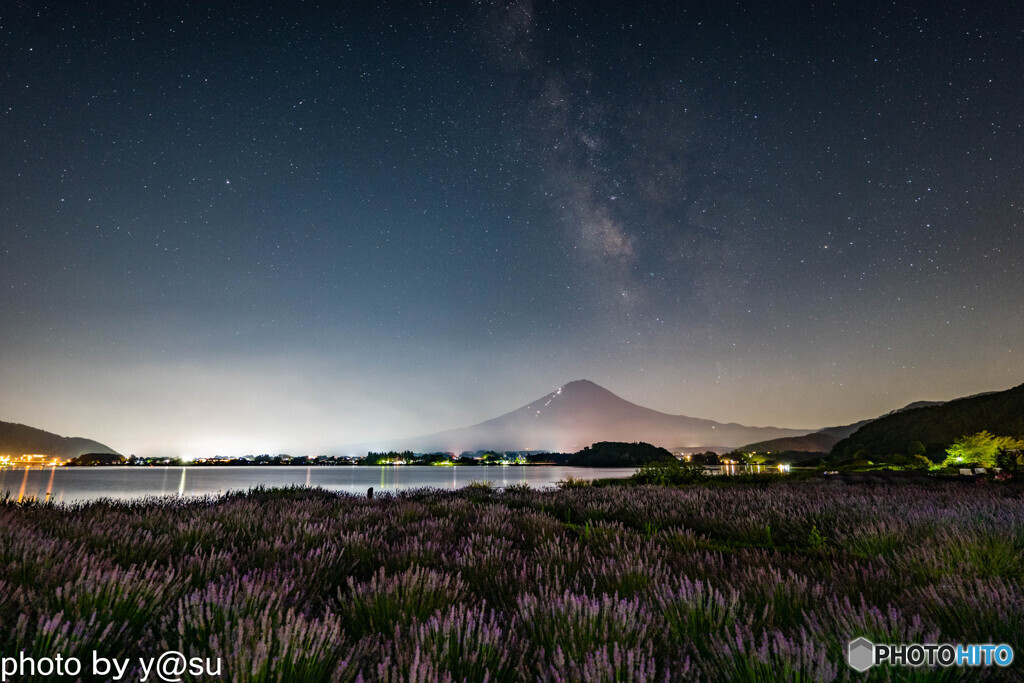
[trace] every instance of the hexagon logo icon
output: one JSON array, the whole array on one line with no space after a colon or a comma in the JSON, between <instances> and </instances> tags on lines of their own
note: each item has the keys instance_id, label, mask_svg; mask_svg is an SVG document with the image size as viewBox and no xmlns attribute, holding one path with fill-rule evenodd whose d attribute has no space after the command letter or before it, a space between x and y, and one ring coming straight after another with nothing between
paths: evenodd
<instances>
[{"instance_id":1,"label":"hexagon logo icon","mask_svg":"<svg viewBox=\"0 0 1024 683\"><path fill-rule=\"evenodd\" d=\"M874 644L862 636L848 643L848 662L850 666L859 672L864 672L873 666L874 662Z\"/></svg>"}]
</instances>

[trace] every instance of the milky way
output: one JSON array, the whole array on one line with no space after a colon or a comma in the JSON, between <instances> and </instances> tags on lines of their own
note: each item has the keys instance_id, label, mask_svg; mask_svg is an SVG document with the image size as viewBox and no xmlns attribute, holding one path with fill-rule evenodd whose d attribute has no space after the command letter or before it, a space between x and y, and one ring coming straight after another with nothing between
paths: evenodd
<instances>
[{"instance_id":1,"label":"milky way","mask_svg":"<svg viewBox=\"0 0 1024 683\"><path fill-rule=\"evenodd\" d=\"M128 6L87 0L67 6L8 2L0 11L0 387L0 419L98 439L126 453L328 452L339 444L402 436L478 422L584 376L635 402L669 413L763 425L818 427L871 417L917 399L944 399L1024 382L1024 239L1023 37L1018 4L882 3L765 7L760 3L276 3Z\"/></svg>"}]
</instances>

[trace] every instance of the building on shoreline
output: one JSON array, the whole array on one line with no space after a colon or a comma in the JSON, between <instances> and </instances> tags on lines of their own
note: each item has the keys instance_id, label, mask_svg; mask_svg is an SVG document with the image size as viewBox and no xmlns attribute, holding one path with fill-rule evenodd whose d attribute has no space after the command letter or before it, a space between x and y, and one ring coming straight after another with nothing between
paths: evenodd
<instances>
[{"instance_id":1,"label":"building on shoreline","mask_svg":"<svg viewBox=\"0 0 1024 683\"><path fill-rule=\"evenodd\" d=\"M24 454L20 456L0 456L0 467L49 467L58 466L62 464L56 457L44 454Z\"/></svg>"}]
</instances>

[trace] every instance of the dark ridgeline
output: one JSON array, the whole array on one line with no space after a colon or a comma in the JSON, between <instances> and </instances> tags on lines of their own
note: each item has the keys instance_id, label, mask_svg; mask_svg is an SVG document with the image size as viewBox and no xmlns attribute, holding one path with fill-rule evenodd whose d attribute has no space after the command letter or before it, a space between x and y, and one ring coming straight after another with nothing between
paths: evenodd
<instances>
[{"instance_id":1,"label":"dark ridgeline","mask_svg":"<svg viewBox=\"0 0 1024 683\"><path fill-rule=\"evenodd\" d=\"M851 424L825 428L819 431L802 436L780 438L749 444L737 449L742 452L776 452L829 453L838 442L848 437L862 427L880 418L871 418ZM941 405L943 402L929 401L916 401L902 408L890 412L882 417L921 407Z\"/></svg>"},{"instance_id":2,"label":"dark ridgeline","mask_svg":"<svg viewBox=\"0 0 1024 683\"><path fill-rule=\"evenodd\" d=\"M94 453L111 454L117 455L116 451L99 442L79 437L65 437L39 429L20 424L0 421L0 453L15 456L26 454L42 454L62 460L69 460L84 454Z\"/></svg>"},{"instance_id":3,"label":"dark ridgeline","mask_svg":"<svg viewBox=\"0 0 1024 683\"><path fill-rule=\"evenodd\" d=\"M839 442L832 448L831 455L837 457L849 457L862 450L870 454L905 453L911 443L920 442L929 455L940 455L948 445L964 435L985 431L1004 436L1024 437L1024 384L1005 391L989 393L958 399L937 405L928 405L899 411L870 422Z\"/></svg>"}]
</instances>

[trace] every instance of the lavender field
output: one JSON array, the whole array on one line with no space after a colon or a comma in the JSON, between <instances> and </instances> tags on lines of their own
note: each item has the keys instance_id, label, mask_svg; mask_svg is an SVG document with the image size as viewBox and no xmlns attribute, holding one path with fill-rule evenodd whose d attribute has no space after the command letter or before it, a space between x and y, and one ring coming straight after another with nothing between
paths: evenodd
<instances>
[{"instance_id":1,"label":"lavender field","mask_svg":"<svg viewBox=\"0 0 1024 683\"><path fill-rule=\"evenodd\" d=\"M820 480L667 488L645 486L583 487L552 490L475 486L457 491L421 490L371 499L307 489L257 491L223 498L64 506L0 503L0 654L127 657L176 650L191 656L222 659L224 681L458 681L865 680L844 663L845 644L859 635L876 642L1006 642L1020 653L1024 628L1024 488L994 483L851 484ZM870 680L1019 680L1020 663L1008 669L872 669Z\"/></svg>"}]
</instances>

